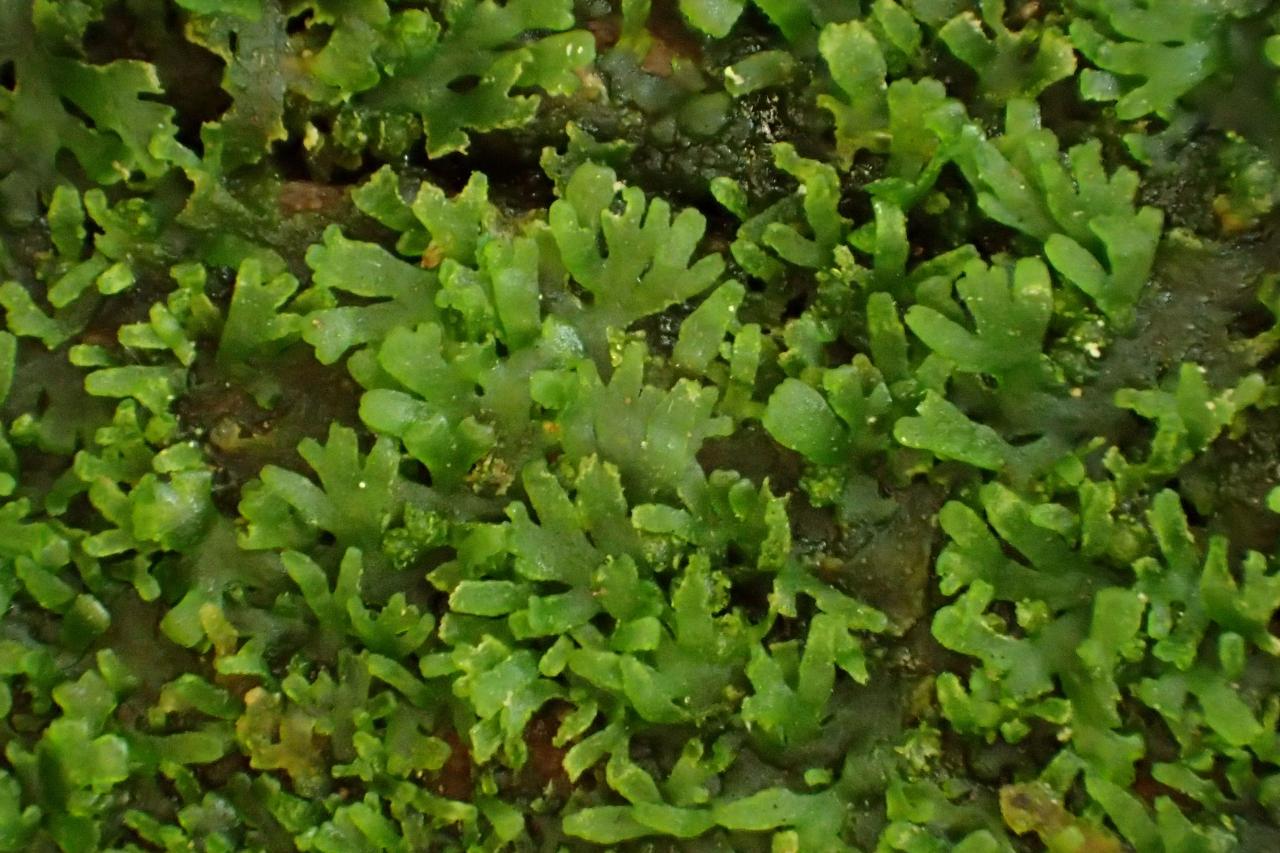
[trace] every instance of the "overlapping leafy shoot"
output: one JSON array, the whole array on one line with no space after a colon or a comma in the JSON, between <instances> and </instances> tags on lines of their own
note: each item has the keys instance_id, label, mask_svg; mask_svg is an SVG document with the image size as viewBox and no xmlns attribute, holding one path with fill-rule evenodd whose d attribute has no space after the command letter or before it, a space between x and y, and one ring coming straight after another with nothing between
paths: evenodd
<instances>
[{"instance_id":1,"label":"overlapping leafy shoot","mask_svg":"<svg viewBox=\"0 0 1280 853\"><path fill-rule=\"evenodd\" d=\"M1233 511L1193 485L1192 467L1276 444L1276 330L1232 331L1231 350L1132 369L1133 350L1174 324L1149 295L1166 225L1134 166L1171 163L1198 87L1255 47L1263 4L1168 2L979 3L680 0L677 19L658 21L647 2L220 0L0 0L0 402L0 742L0 850L563 850L654 841L663 849L1189 851L1275 848L1280 792L1277 488ZM740 172L707 174L675 199L644 186L651 155L700 157L735 114L764 141ZM1261 168L1252 160L1247 218L1222 219L1234 231L1267 215ZM547 138L541 175L492 157ZM1274 458L1251 457L1261 488L1275 486ZM1183 252L1217 251L1183 234ZM1278 315L1273 281L1257 294Z\"/></svg>"}]
</instances>

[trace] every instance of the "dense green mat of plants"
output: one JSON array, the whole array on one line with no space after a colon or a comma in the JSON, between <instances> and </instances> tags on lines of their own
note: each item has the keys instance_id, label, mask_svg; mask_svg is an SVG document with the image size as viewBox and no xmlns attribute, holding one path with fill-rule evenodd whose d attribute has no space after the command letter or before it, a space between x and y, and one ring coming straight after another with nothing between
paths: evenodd
<instances>
[{"instance_id":1,"label":"dense green mat of plants","mask_svg":"<svg viewBox=\"0 0 1280 853\"><path fill-rule=\"evenodd\" d=\"M1280 851L1280 72L1280 12L1262 0L418 0L0 0L0 809L0 851L575 851L1177 851Z\"/></svg>"}]
</instances>

